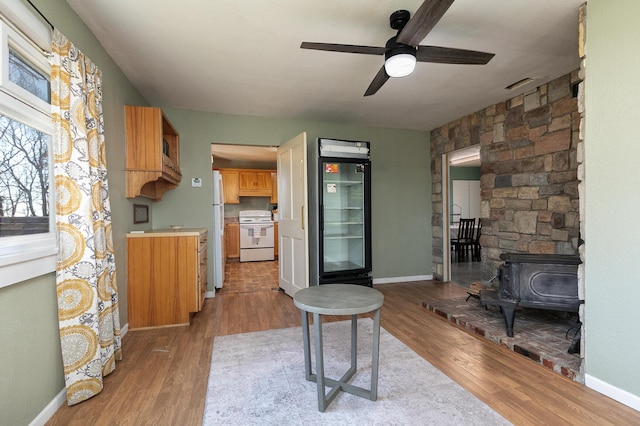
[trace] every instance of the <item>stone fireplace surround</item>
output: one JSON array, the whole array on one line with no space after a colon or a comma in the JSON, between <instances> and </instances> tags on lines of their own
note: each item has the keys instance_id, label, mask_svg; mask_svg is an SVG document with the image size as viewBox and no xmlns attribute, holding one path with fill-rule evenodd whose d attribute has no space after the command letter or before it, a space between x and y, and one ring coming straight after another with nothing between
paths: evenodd
<instances>
[{"instance_id":1,"label":"stone fireplace surround","mask_svg":"<svg viewBox=\"0 0 640 426\"><path fill-rule=\"evenodd\" d=\"M579 178L585 174L582 165L583 137L581 130L584 115L582 85L585 72L583 60L581 68L538 87L434 129L431 134L432 220L433 250L433 277L438 280L444 280L443 228L445 209L443 193L443 154L480 144L481 174L481 217L483 232L480 242L481 248L482 278L485 284L495 276L502 262L499 255L506 253L579 254L583 248L580 236L580 196L584 190ZM580 298L584 299L583 279L584 265L580 265L578 273ZM571 377L578 381L582 381L582 372ZM584 17L581 13L580 22L584 24ZM584 315L581 306L580 319ZM579 55L584 58L582 48Z\"/></svg>"},{"instance_id":2,"label":"stone fireplace surround","mask_svg":"<svg viewBox=\"0 0 640 426\"><path fill-rule=\"evenodd\" d=\"M433 214L432 219L433 245L433 274L436 279L443 279L443 213L442 154L479 144L481 163L481 217L483 230L480 242L482 247L483 280L487 281L495 276L502 261L499 255L506 253L578 254L580 221L579 208L577 147L579 140L580 117L575 88L579 81L577 70L533 90L446 124L431 131L431 157Z\"/></svg>"}]
</instances>

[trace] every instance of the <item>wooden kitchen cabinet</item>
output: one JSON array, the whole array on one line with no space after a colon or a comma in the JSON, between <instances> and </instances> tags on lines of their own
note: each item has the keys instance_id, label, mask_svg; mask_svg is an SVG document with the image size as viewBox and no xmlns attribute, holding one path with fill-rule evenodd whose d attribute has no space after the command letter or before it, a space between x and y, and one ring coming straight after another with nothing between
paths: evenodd
<instances>
[{"instance_id":1,"label":"wooden kitchen cabinet","mask_svg":"<svg viewBox=\"0 0 640 426\"><path fill-rule=\"evenodd\" d=\"M127 233L128 285L127 293L128 299L128 320L130 329L157 327L173 325L189 325L190 313L198 312L202 309L207 289L207 229L188 229L180 231L164 230L156 230L143 233Z\"/></svg>"},{"instance_id":2,"label":"wooden kitchen cabinet","mask_svg":"<svg viewBox=\"0 0 640 426\"><path fill-rule=\"evenodd\" d=\"M161 199L166 191L177 187L181 181L180 162L179 134L159 108L125 105L126 142L126 198L133 198L141 196L157 201Z\"/></svg>"},{"instance_id":3,"label":"wooden kitchen cabinet","mask_svg":"<svg viewBox=\"0 0 640 426\"><path fill-rule=\"evenodd\" d=\"M272 197L271 171L267 170L253 170L250 169L246 170L240 170L239 175L239 196L265 196Z\"/></svg>"},{"instance_id":4,"label":"wooden kitchen cabinet","mask_svg":"<svg viewBox=\"0 0 640 426\"><path fill-rule=\"evenodd\" d=\"M225 203L228 204L240 204L239 195L239 173L237 170L227 169L220 169L219 171L222 177L223 183Z\"/></svg>"},{"instance_id":5,"label":"wooden kitchen cabinet","mask_svg":"<svg viewBox=\"0 0 640 426\"><path fill-rule=\"evenodd\" d=\"M226 249L226 258L233 260L239 259L240 255L240 227L239 223L232 222L225 225L226 227L225 237L226 243L225 245Z\"/></svg>"},{"instance_id":6,"label":"wooden kitchen cabinet","mask_svg":"<svg viewBox=\"0 0 640 426\"><path fill-rule=\"evenodd\" d=\"M255 196L270 197L270 203L277 204L277 174L275 170L252 169L230 169L219 169L223 179L225 198L225 203L234 204L240 204L240 196Z\"/></svg>"}]
</instances>

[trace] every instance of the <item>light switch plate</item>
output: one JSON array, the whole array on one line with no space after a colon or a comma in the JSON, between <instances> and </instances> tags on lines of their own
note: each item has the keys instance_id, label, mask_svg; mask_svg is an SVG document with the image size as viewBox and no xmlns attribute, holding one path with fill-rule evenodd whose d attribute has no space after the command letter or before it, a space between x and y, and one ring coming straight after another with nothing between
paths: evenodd
<instances>
[{"instance_id":1,"label":"light switch plate","mask_svg":"<svg viewBox=\"0 0 640 426\"><path fill-rule=\"evenodd\" d=\"M201 178L192 178L191 181L191 186L194 187L200 187L202 186L202 182Z\"/></svg>"}]
</instances>

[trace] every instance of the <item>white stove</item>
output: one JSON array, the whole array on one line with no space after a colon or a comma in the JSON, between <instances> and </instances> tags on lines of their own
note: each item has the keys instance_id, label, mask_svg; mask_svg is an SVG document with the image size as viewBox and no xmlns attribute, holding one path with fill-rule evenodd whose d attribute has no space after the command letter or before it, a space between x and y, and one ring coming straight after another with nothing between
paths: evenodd
<instances>
[{"instance_id":1,"label":"white stove","mask_svg":"<svg viewBox=\"0 0 640 426\"><path fill-rule=\"evenodd\" d=\"M247 210L239 212L240 234L240 262L274 260L274 223L272 219L271 212L267 210Z\"/></svg>"}]
</instances>

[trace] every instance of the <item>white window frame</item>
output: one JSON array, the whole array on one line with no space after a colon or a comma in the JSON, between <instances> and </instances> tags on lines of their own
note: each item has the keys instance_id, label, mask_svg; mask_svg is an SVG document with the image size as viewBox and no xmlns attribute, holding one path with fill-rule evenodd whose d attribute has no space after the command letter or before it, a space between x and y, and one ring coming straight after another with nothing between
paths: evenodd
<instances>
[{"instance_id":1,"label":"white window frame","mask_svg":"<svg viewBox=\"0 0 640 426\"><path fill-rule=\"evenodd\" d=\"M9 80L8 73L9 47L46 75L50 75L50 65L46 55L24 36L4 22L0 21L0 113L5 116L49 135L49 232L36 234L0 238L0 288L56 271L58 249L55 224L55 210L54 159L52 143L53 125L51 119L51 105ZM28 33L29 29L20 29Z\"/></svg>"}]
</instances>

